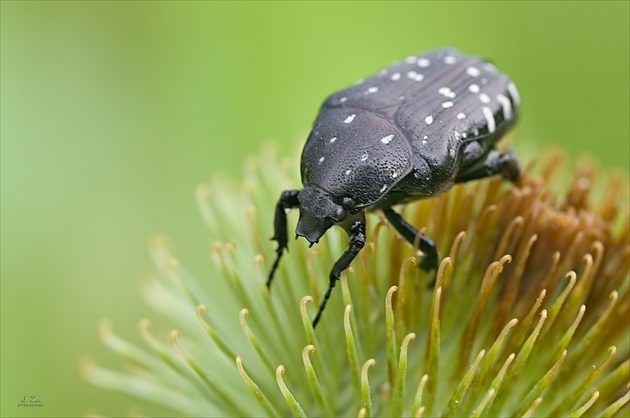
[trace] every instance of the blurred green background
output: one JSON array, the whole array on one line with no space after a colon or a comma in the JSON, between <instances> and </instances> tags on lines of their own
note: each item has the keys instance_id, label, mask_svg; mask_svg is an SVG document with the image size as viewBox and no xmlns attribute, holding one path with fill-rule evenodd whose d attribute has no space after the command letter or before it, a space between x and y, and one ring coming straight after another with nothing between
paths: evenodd
<instances>
[{"instance_id":1,"label":"blurred green background","mask_svg":"<svg viewBox=\"0 0 630 418\"><path fill-rule=\"evenodd\" d=\"M258 151L262 143L273 138L288 155L296 152L326 95L404 56L439 46L453 45L467 53L487 56L515 80L524 102L517 132L517 144L562 145L574 156L586 153L596 156L604 166L628 169L630 157L629 122L629 2L304 2L1 2L1 140L2 416L76 416L93 410L106 415L126 414L133 400L89 386L78 376L78 360L86 355L116 368L121 362L100 346L94 329L101 318L113 319L120 334L133 336L139 318L154 317L138 296L138 284L154 272L145 248L149 237L164 232L191 271L203 278L209 242L196 208L193 188L219 170L238 176L245 156ZM17 408L18 400L30 395L42 397L44 408ZM142 409L151 415L160 410Z\"/></svg>"}]
</instances>

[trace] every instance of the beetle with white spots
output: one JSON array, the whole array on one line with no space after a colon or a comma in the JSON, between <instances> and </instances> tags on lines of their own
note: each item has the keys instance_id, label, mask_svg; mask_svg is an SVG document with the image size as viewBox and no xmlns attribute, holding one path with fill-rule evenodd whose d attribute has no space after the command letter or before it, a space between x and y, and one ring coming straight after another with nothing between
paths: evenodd
<instances>
[{"instance_id":1,"label":"beetle with white spots","mask_svg":"<svg viewBox=\"0 0 630 418\"><path fill-rule=\"evenodd\" d=\"M288 248L287 209L299 208L300 215L295 232L297 237L303 237L313 245L334 225L341 227L349 236L348 248L335 263L329 275L328 289L312 324L317 324L341 272L347 268L366 242L365 211L379 211L400 235L424 254L420 267L429 271L437 269L439 257L435 244L391 208L399 204L436 195L448 190L455 184L497 175L513 181L519 177L520 171L516 158L510 152L500 153L495 145L514 124L520 103L520 97L514 83L492 64L479 57L467 56L456 50L448 48L408 57L346 88L332 94L325 100L304 147L301 158L301 174L303 189L284 190L276 206L273 239L278 242L277 254L269 275L267 285L271 283L284 251Z\"/></svg>"}]
</instances>

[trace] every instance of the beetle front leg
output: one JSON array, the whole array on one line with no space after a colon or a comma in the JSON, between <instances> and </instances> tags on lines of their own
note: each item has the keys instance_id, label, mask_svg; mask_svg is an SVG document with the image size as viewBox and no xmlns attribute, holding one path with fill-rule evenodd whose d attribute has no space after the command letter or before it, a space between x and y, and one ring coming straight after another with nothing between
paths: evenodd
<instances>
[{"instance_id":1,"label":"beetle front leg","mask_svg":"<svg viewBox=\"0 0 630 418\"><path fill-rule=\"evenodd\" d=\"M299 206L299 199L298 201L299 190L286 190L282 192L281 196L276 205L274 220L274 236L270 239L278 242L278 246L276 250L277 255L268 277L267 286L269 288L281 258L285 249L288 251L288 245L287 222L285 210L294 208Z\"/></svg>"},{"instance_id":2,"label":"beetle front leg","mask_svg":"<svg viewBox=\"0 0 630 418\"><path fill-rule=\"evenodd\" d=\"M416 241L419 233L418 229L405 221L402 216L389 207L382 210L389 223L398 231L398 233L412 245L416 245ZM439 254L433 241L424 234L420 234L418 245L420 250L425 255L419 265L419 267L426 271L434 270L438 267Z\"/></svg>"},{"instance_id":3,"label":"beetle front leg","mask_svg":"<svg viewBox=\"0 0 630 418\"><path fill-rule=\"evenodd\" d=\"M329 286L320 305L312 324L314 328L319 321L332 291L340 277L342 271L346 269L364 246L366 241L366 227L364 214L361 213L360 218L352 223L346 230L349 236L349 247L339 259L337 260L332 269L329 276Z\"/></svg>"}]
</instances>

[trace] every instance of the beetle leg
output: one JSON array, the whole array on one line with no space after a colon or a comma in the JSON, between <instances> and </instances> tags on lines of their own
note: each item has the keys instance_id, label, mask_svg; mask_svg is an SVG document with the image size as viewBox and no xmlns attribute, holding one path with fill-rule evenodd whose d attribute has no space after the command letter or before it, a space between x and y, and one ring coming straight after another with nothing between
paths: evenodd
<instances>
[{"instance_id":1,"label":"beetle leg","mask_svg":"<svg viewBox=\"0 0 630 418\"><path fill-rule=\"evenodd\" d=\"M280 260L285 249L288 251L287 218L285 210L294 208L299 206L299 199L298 201L299 190L286 190L282 192L281 196L276 205L274 220L274 236L270 239L278 242L278 246L276 250L277 255L268 277L267 286L269 288Z\"/></svg>"},{"instance_id":2,"label":"beetle leg","mask_svg":"<svg viewBox=\"0 0 630 418\"><path fill-rule=\"evenodd\" d=\"M461 183L488 177L497 174L502 174L507 179L511 181L517 180L520 176L520 170L518 162L515 156L510 153L500 154L495 149L489 154L487 159L482 163L469 166L460 171L455 179L455 183Z\"/></svg>"},{"instance_id":3,"label":"beetle leg","mask_svg":"<svg viewBox=\"0 0 630 418\"><path fill-rule=\"evenodd\" d=\"M419 267L426 271L434 270L438 267L439 254L433 241L424 234L420 234L418 238L419 231L413 226L404 220L401 215L390 208L385 208L382 211L389 222L398 232L405 239L414 246L418 245L419 249L424 255Z\"/></svg>"},{"instance_id":4,"label":"beetle leg","mask_svg":"<svg viewBox=\"0 0 630 418\"><path fill-rule=\"evenodd\" d=\"M470 141L460 148L460 163L462 167L466 167L479 162L486 152L478 141Z\"/></svg>"},{"instance_id":5,"label":"beetle leg","mask_svg":"<svg viewBox=\"0 0 630 418\"><path fill-rule=\"evenodd\" d=\"M329 275L329 286L319 307L319 309L313 321L313 327L315 327L319 321L332 291L340 277L342 271L346 269L364 246L366 239L366 227L364 215L361 213L360 218L347 227L346 230L349 236L349 247L339 259L335 263Z\"/></svg>"}]
</instances>

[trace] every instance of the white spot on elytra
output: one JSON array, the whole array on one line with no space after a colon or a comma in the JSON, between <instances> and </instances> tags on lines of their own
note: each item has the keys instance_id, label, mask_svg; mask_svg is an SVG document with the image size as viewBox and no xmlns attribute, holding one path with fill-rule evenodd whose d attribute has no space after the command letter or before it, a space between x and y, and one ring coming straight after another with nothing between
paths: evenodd
<instances>
[{"instance_id":1,"label":"white spot on elytra","mask_svg":"<svg viewBox=\"0 0 630 418\"><path fill-rule=\"evenodd\" d=\"M332 137L329 141L329 143L333 144L337 139L337 137Z\"/></svg>"},{"instance_id":2,"label":"white spot on elytra","mask_svg":"<svg viewBox=\"0 0 630 418\"><path fill-rule=\"evenodd\" d=\"M454 148L450 148L449 151L449 155L453 158L455 157L456 153L455 154L455 150Z\"/></svg>"},{"instance_id":3,"label":"white spot on elytra","mask_svg":"<svg viewBox=\"0 0 630 418\"><path fill-rule=\"evenodd\" d=\"M448 87L442 87L438 89L438 93L448 98L453 98L457 95Z\"/></svg>"},{"instance_id":4,"label":"white spot on elytra","mask_svg":"<svg viewBox=\"0 0 630 418\"><path fill-rule=\"evenodd\" d=\"M453 106L453 102L449 101L445 102L443 102L442 105L443 108L449 108Z\"/></svg>"},{"instance_id":5,"label":"white spot on elytra","mask_svg":"<svg viewBox=\"0 0 630 418\"><path fill-rule=\"evenodd\" d=\"M349 124L350 123L355 119L356 115L357 114L353 114L349 116L344 120L344 124L345 123Z\"/></svg>"},{"instance_id":6,"label":"white spot on elytra","mask_svg":"<svg viewBox=\"0 0 630 418\"><path fill-rule=\"evenodd\" d=\"M456 62L456 58L455 57L451 55L447 55L444 59L444 63L449 64L454 64Z\"/></svg>"},{"instance_id":7,"label":"white spot on elytra","mask_svg":"<svg viewBox=\"0 0 630 418\"><path fill-rule=\"evenodd\" d=\"M428 59L424 58L420 58L418 61L417 65L420 67L425 68L429 66L431 62Z\"/></svg>"},{"instance_id":8,"label":"white spot on elytra","mask_svg":"<svg viewBox=\"0 0 630 418\"><path fill-rule=\"evenodd\" d=\"M393 179L397 178L399 174L398 173L394 171L391 175L391 176Z\"/></svg>"},{"instance_id":9,"label":"white spot on elytra","mask_svg":"<svg viewBox=\"0 0 630 418\"><path fill-rule=\"evenodd\" d=\"M505 96L499 93L496 97L502 107L504 119L507 120L511 118L512 116L512 108L510 100Z\"/></svg>"},{"instance_id":10,"label":"white spot on elytra","mask_svg":"<svg viewBox=\"0 0 630 418\"><path fill-rule=\"evenodd\" d=\"M380 190L380 193L382 193L386 190L388 186L385 184L384 184Z\"/></svg>"},{"instance_id":11,"label":"white spot on elytra","mask_svg":"<svg viewBox=\"0 0 630 418\"><path fill-rule=\"evenodd\" d=\"M433 118L430 114L429 116L427 116L424 120L427 125L429 125L433 123Z\"/></svg>"},{"instance_id":12,"label":"white spot on elytra","mask_svg":"<svg viewBox=\"0 0 630 418\"><path fill-rule=\"evenodd\" d=\"M423 139L428 139L428 136L426 135L424 135Z\"/></svg>"},{"instance_id":13,"label":"white spot on elytra","mask_svg":"<svg viewBox=\"0 0 630 418\"><path fill-rule=\"evenodd\" d=\"M476 77L480 75L480 70L477 68L473 66L469 66L466 71L468 75L472 77Z\"/></svg>"},{"instance_id":14,"label":"white spot on elytra","mask_svg":"<svg viewBox=\"0 0 630 418\"><path fill-rule=\"evenodd\" d=\"M480 101L485 104L490 103L491 100L490 99L488 95L484 93L481 93L479 97Z\"/></svg>"},{"instance_id":15,"label":"white spot on elytra","mask_svg":"<svg viewBox=\"0 0 630 418\"><path fill-rule=\"evenodd\" d=\"M425 145L429 142L425 139L424 139L421 141L422 145Z\"/></svg>"},{"instance_id":16,"label":"white spot on elytra","mask_svg":"<svg viewBox=\"0 0 630 418\"><path fill-rule=\"evenodd\" d=\"M347 99L347 97L343 97L339 99L340 103L342 103L346 101Z\"/></svg>"},{"instance_id":17,"label":"white spot on elytra","mask_svg":"<svg viewBox=\"0 0 630 418\"><path fill-rule=\"evenodd\" d=\"M471 84L468 89L470 92L475 93L479 93L480 89L478 85L476 84Z\"/></svg>"},{"instance_id":18,"label":"white spot on elytra","mask_svg":"<svg viewBox=\"0 0 630 418\"><path fill-rule=\"evenodd\" d=\"M462 138L465 139L467 138L467 133L465 132L462 133Z\"/></svg>"},{"instance_id":19,"label":"white spot on elytra","mask_svg":"<svg viewBox=\"0 0 630 418\"><path fill-rule=\"evenodd\" d=\"M360 160L362 161L366 161L368 159L368 155L369 154L365 153L361 156Z\"/></svg>"},{"instance_id":20,"label":"white spot on elytra","mask_svg":"<svg viewBox=\"0 0 630 418\"><path fill-rule=\"evenodd\" d=\"M508 91L512 97L515 104L517 107L520 103L520 96L517 89L516 88L515 84L513 82L509 82L507 86Z\"/></svg>"},{"instance_id":21,"label":"white spot on elytra","mask_svg":"<svg viewBox=\"0 0 630 418\"><path fill-rule=\"evenodd\" d=\"M484 106L482 110L487 122L488 126L488 131L492 134L495 130L495 121L494 116L490 108L486 106Z\"/></svg>"},{"instance_id":22,"label":"white spot on elytra","mask_svg":"<svg viewBox=\"0 0 630 418\"><path fill-rule=\"evenodd\" d=\"M388 144L393 140L394 136L393 134L382 138L380 141L384 144Z\"/></svg>"},{"instance_id":23,"label":"white spot on elytra","mask_svg":"<svg viewBox=\"0 0 630 418\"><path fill-rule=\"evenodd\" d=\"M466 118L466 116L463 112L459 112L461 113L458 113L456 117L458 118L456 119L462 119Z\"/></svg>"},{"instance_id":24,"label":"white spot on elytra","mask_svg":"<svg viewBox=\"0 0 630 418\"><path fill-rule=\"evenodd\" d=\"M352 170L350 169L349 169L345 171L345 175L349 175L350 174Z\"/></svg>"},{"instance_id":25,"label":"white spot on elytra","mask_svg":"<svg viewBox=\"0 0 630 418\"><path fill-rule=\"evenodd\" d=\"M378 91L378 87L374 86L369 88L368 87L367 93L376 93Z\"/></svg>"},{"instance_id":26,"label":"white spot on elytra","mask_svg":"<svg viewBox=\"0 0 630 418\"><path fill-rule=\"evenodd\" d=\"M394 81L396 81L400 79L401 78L401 74L398 72L396 73L395 73L391 76L391 80Z\"/></svg>"},{"instance_id":27,"label":"white spot on elytra","mask_svg":"<svg viewBox=\"0 0 630 418\"><path fill-rule=\"evenodd\" d=\"M323 157L319 158L319 160L318 160L320 164L324 162L325 158L326 157L321 156Z\"/></svg>"},{"instance_id":28,"label":"white spot on elytra","mask_svg":"<svg viewBox=\"0 0 630 418\"><path fill-rule=\"evenodd\" d=\"M407 77L415 81L421 81L424 79L424 75L412 70L412 71L407 72Z\"/></svg>"}]
</instances>

